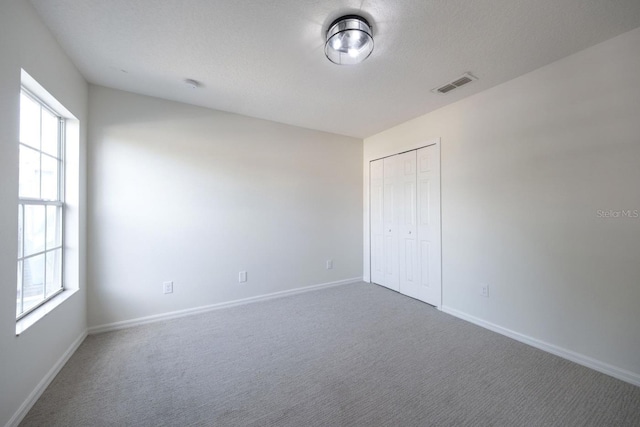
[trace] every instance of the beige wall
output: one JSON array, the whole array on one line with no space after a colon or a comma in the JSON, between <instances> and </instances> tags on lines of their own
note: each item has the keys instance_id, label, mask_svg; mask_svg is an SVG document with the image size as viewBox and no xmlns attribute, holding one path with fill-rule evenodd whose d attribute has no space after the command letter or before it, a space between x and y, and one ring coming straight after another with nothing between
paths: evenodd
<instances>
[{"instance_id":1,"label":"beige wall","mask_svg":"<svg viewBox=\"0 0 640 427\"><path fill-rule=\"evenodd\" d=\"M640 381L640 218L605 218L600 210L640 210L640 85L634 83L640 74L640 28L511 81L366 139L364 147L365 216L364 275L369 277L368 226L368 161L384 155L421 145L422 141L441 137L442 182L443 306L458 312L594 360L602 366L610 365L636 382ZM479 296L480 283L490 284L490 298Z\"/></svg>"},{"instance_id":2,"label":"beige wall","mask_svg":"<svg viewBox=\"0 0 640 427\"><path fill-rule=\"evenodd\" d=\"M89 231L90 241L88 314L90 326L94 326L197 307L362 276L362 140L304 129L95 86L90 87L89 181ZM162 281L174 281L174 293L168 296L162 293ZM248 283L238 283L238 272L248 271ZM325 264L328 258L334 259L334 269L326 270Z\"/></svg>"}]
</instances>

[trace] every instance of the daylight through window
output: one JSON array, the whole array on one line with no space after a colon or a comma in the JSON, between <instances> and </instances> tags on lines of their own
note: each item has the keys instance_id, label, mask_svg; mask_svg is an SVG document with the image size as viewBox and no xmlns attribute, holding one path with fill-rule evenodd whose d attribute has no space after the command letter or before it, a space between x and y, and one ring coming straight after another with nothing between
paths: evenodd
<instances>
[{"instance_id":1,"label":"daylight through window","mask_svg":"<svg viewBox=\"0 0 640 427\"><path fill-rule=\"evenodd\" d=\"M64 208L63 187L64 167L62 146L64 127L63 119L35 96L24 89L21 91L20 108L19 177L18 229L17 286L16 313L18 320L63 290L62 278L63 254L63 212Z\"/></svg>"}]
</instances>

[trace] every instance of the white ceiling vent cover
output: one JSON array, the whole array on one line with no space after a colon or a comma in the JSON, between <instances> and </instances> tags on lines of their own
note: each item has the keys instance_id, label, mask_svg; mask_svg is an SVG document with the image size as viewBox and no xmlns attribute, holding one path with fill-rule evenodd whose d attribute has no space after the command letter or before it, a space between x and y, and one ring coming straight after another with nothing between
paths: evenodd
<instances>
[{"instance_id":1,"label":"white ceiling vent cover","mask_svg":"<svg viewBox=\"0 0 640 427\"><path fill-rule=\"evenodd\" d=\"M471 82L478 79L469 73L466 73L458 78L439 87L432 89L431 92L443 95Z\"/></svg>"}]
</instances>

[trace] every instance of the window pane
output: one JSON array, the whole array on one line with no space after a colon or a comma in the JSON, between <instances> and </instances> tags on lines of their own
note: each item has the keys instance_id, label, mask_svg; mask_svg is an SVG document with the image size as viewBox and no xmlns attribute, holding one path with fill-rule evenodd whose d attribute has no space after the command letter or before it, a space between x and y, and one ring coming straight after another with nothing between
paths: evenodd
<instances>
[{"instance_id":1,"label":"window pane","mask_svg":"<svg viewBox=\"0 0 640 427\"><path fill-rule=\"evenodd\" d=\"M58 249L46 253L46 293L47 297L51 295L62 288L61 272L62 250Z\"/></svg>"},{"instance_id":2,"label":"window pane","mask_svg":"<svg viewBox=\"0 0 640 427\"><path fill-rule=\"evenodd\" d=\"M24 261L24 274L23 297L23 311L26 311L40 303L44 298L44 283L45 255L42 254L35 257L29 258Z\"/></svg>"},{"instance_id":3,"label":"window pane","mask_svg":"<svg viewBox=\"0 0 640 427\"><path fill-rule=\"evenodd\" d=\"M64 165L62 161L62 143L60 138L64 123L57 115L23 88L20 99L20 114L18 229L18 269L16 303L16 311L19 316L39 305L62 288L62 271L63 257L62 240L64 207L36 203L62 202L61 181L64 171Z\"/></svg>"},{"instance_id":4,"label":"window pane","mask_svg":"<svg viewBox=\"0 0 640 427\"><path fill-rule=\"evenodd\" d=\"M22 205L18 205L18 217L19 221L18 226L18 258L22 257L23 255L22 250L23 252L23 214L24 210Z\"/></svg>"},{"instance_id":5,"label":"window pane","mask_svg":"<svg viewBox=\"0 0 640 427\"><path fill-rule=\"evenodd\" d=\"M20 146L19 173L19 197L24 198L40 198L40 156L39 152L24 146Z\"/></svg>"},{"instance_id":6,"label":"window pane","mask_svg":"<svg viewBox=\"0 0 640 427\"><path fill-rule=\"evenodd\" d=\"M25 256L44 251L45 247L45 206L31 205L24 205L24 246Z\"/></svg>"},{"instance_id":7,"label":"window pane","mask_svg":"<svg viewBox=\"0 0 640 427\"><path fill-rule=\"evenodd\" d=\"M41 108L39 104L23 93L21 94L20 113L20 142L34 147L35 148L40 149L40 114Z\"/></svg>"},{"instance_id":8,"label":"window pane","mask_svg":"<svg viewBox=\"0 0 640 427\"><path fill-rule=\"evenodd\" d=\"M61 246L61 237L62 232L61 227L61 214L62 208L57 206L47 206L47 220L46 243L46 248L49 249L56 247Z\"/></svg>"},{"instance_id":9,"label":"window pane","mask_svg":"<svg viewBox=\"0 0 640 427\"><path fill-rule=\"evenodd\" d=\"M45 200L58 200L58 161L55 159L45 155L42 155L42 164L41 177L42 181L41 188L41 198Z\"/></svg>"},{"instance_id":10,"label":"window pane","mask_svg":"<svg viewBox=\"0 0 640 427\"><path fill-rule=\"evenodd\" d=\"M22 312L21 308L22 294L22 271L23 263L22 261L18 261L17 282L17 287L16 310L16 314L17 316L21 314Z\"/></svg>"},{"instance_id":11,"label":"window pane","mask_svg":"<svg viewBox=\"0 0 640 427\"><path fill-rule=\"evenodd\" d=\"M58 148L58 118L47 110L42 108L42 151L52 155L52 156L59 157Z\"/></svg>"}]
</instances>

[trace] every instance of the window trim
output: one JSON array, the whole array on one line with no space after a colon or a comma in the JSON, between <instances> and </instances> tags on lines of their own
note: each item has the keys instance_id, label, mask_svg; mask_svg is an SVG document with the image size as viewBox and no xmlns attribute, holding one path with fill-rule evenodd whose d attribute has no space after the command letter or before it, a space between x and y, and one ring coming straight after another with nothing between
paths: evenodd
<instances>
[{"instance_id":1,"label":"window trim","mask_svg":"<svg viewBox=\"0 0 640 427\"><path fill-rule=\"evenodd\" d=\"M20 322L27 316L53 300L68 289L65 283L65 220L66 214L65 191L66 162L65 157L66 152L65 141L66 136L65 132L66 120L61 113L57 112L42 99L31 91L22 83L19 92L39 104L41 109L45 109L58 120L57 139L58 157L54 156L42 150L42 111L40 115L40 145L38 149L23 143L18 137L18 146L28 148L37 152L40 158L40 196L42 196L42 156L46 156L57 161L58 165L57 170L58 175L57 180L57 200L49 200L41 198L24 198L18 197L18 206L22 208L22 252L17 258L17 263L22 262L20 298L21 308L24 308L24 290L25 260L44 254L45 256L43 293L45 298L37 304L16 316L16 322ZM45 232L45 245L44 250L25 256L24 251L24 238L25 228L24 223L25 209L26 205L38 205L45 206L44 226ZM61 287L47 296L46 281L46 254L60 249L60 281ZM60 229L60 244L48 249L46 245L47 219L46 206L57 206L61 208ZM16 286L16 299L18 290Z\"/></svg>"}]
</instances>

